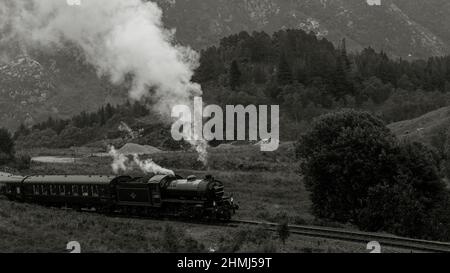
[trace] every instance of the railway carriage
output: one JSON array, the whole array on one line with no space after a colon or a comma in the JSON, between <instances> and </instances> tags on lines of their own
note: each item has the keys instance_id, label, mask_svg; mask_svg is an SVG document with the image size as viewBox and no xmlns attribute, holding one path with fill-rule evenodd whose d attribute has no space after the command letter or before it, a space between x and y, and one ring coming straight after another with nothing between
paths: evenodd
<instances>
[{"instance_id":1,"label":"railway carriage","mask_svg":"<svg viewBox=\"0 0 450 273\"><path fill-rule=\"evenodd\" d=\"M202 218L229 220L238 207L231 196L225 196L223 183L215 179L211 176L207 176L203 179L198 179L193 175L184 180L181 176L161 175L139 177L121 176L117 177L109 176L72 176L51 175L49 176L10 176L0 178L0 182L4 183L3 193L11 200L35 203L58 207L69 207L77 209L94 209L100 212L119 213L129 215L142 215L153 216L168 215L177 217Z\"/></svg>"},{"instance_id":2,"label":"railway carriage","mask_svg":"<svg viewBox=\"0 0 450 273\"><path fill-rule=\"evenodd\" d=\"M0 193L4 195L10 200L20 200L21 195L22 191L22 181L26 178L22 176L16 176L10 175L8 176L2 176L0 180Z\"/></svg>"},{"instance_id":3,"label":"railway carriage","mask_svg":"<svg viewBox=\"0 0 450 273\"><path fill-rule=\"evenodd\" d=\"M114 177L108 176L29 176L24 179L22 185L22 199L27 202L31 202L56 206L64 206L78 208L83 207L101 209L110 205L112 201L112 193L114 189L110 187Z\"/></svg>"}]
</instances>

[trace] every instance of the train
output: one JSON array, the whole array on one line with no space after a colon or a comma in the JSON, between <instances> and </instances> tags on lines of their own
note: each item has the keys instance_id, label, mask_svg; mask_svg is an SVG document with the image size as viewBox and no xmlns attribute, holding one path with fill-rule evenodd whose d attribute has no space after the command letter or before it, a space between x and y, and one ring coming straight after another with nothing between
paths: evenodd
<instances>
[{"instance_id":1,"label":"train","mask_svg":"<svg viewBox=\"0 0 450 273\"><path fill-rule=\"evenodd\" d=\"M79 175L51 175L19 176L10 175L4 177L0 177L1 191L9 200L37 204L46 206L72 208L78 210L93 210L101 213L145 216L150 217L174 217L204 220L211 220L230 221L239 206L235 203L232 195L226 195L223 183L209 174L200 179L195 176L184 178L178 175L152 175L139 177L125 176Z\"/></svg>"}]
</instances>

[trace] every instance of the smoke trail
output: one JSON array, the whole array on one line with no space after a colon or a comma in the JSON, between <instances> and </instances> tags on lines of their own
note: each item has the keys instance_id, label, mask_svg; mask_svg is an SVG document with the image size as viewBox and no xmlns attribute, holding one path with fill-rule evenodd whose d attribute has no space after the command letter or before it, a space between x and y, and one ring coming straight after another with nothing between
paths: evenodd
<instances>
[{"instance_id":1,"label":"smoke trail","mask_svg":"<svg viewBox=\"0 0 450 273\"><path fill-rule=\"evenodd\" d=\"M111 146L110 148L109 155L113 158L113 162L111 165L112 168L114 173L119 173L120 171L124 171L124 172L130 169L131 168L127 167L129 160L125 155L120 153L116 150L114 146Z\"/></svg>"},{"instance_id":2,"label":"smoke trail","mask_svg":"<svg viewBox=\"0 0 450 273\"><path fill-rule=\"evenodd\" d=\"M166 107L188 102L191 94L201 94L200 85L191 82L193 71L198 65L198 54L188 47L184 47L173 44L174 31L165 29L161 21L162 11L155 3L138 0L95 0L83 1L80 6L69 6L66 1L58 0L2 0L0 7L3 29L7 24L11 29L13 36L28 44L33 46L37 45L54 48L63 48L67 42L73 43L81 49L87 61L96 67L99 74L109 76L113 83L122 83L127 75L133 75L130 96L136 100L150 95L149 90L153 90L152 98L158 100L160 109L166 111Z\"/></svg>"},{"instance_id":3,"label":"smoke trail","mask_svg":"<svg viewBox=\"0 0 450 273\"><path fill-rule=\"evenodd\" d=\"M152 159L144 160L145 161L140 160L138 155L134 154L133 157L135 163L143 172L147 174L151 173L156 174L161 174L175 176L175 173L171 170L166 169L162 167L155 163Z\"/></svg>"},{"instance_id":4,"label":"smoke trail","mask_svg":"<svg viewBox=\"0 0 450 273\"><path fill-rule=\"evenodd\" d=\"M198 154L198 161L202 162L204 166L207 166L208 164L208 150L207 152L208 145L207 141L203 140L198 140L200 141L191 142L191 144L195 149Z\"/></svg>"},{"instance_id":5,"label":"smoke trail","mask_svg":"<svg viewBox=\"0 0 450 273\"><path fill-rule=\"evenodd\" d=\"M157 102L154 108L164 116L169 117L172 107L179 104L188 105L191 97L202 95L201 86L191 81L194 69L198 67L198 54L190 48L174 44L174 31L163 28L161 9L154 2L139 0L94 0L82 1L80 6L70 6L63 0L1 0L0 5L0 30L2 34L0 38L0 44L12 39L20 40L25 46L52 48L64 48L68 43L73 44L80 48L87 62L93 65L100 76L108 76L114 84L122 84L127 76L132 75L132 86L129 92L130 97L137 100L150 96ZM192 143L198 150L202 151L206 141L199 143Z\"/></svg>"},{"instance_id":6,"label":"smoke trail","mask_svg":"<svg viewBox=\"0 0 450 273\"><path fill-rule=\"evenodd\" d=\"M161 174L175 176L175 173L171 170L162 167L157 164L151 159L145 160L140 160L139 156L136 154L133 155L133 161L130 161L127 156L117 151L114 146L110 147L109 155L113 158L113 162L111 166L115 174L117 174L122 171L124 172L128 171L133 170L135 166L138 166L143 173L148 174Z\"/></svg>"}]
</instances>

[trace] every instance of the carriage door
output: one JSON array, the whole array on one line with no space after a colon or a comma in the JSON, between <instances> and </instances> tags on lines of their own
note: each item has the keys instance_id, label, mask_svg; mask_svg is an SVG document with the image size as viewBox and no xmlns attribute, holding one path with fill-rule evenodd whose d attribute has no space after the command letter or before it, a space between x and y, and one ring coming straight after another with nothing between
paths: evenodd
<instances>
[{"instance_id":1,"label":"carriage door","mask_svg":"<svg viewBox=\"0 0 450 273\"><path fill-rule=\"evenodd\" d=\"M157 207L161 207L161 195L159 183L151 183L149 184L151 193L152 205Z\"/></svg>"}]
</instances>

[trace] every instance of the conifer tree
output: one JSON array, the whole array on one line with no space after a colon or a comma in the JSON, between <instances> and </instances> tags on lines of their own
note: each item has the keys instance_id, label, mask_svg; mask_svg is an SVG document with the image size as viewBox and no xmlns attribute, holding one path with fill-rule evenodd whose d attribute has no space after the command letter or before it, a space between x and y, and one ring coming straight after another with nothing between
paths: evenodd
<instances>
[{"instance_id":1,"label":"conifer tree","mask_svg":"<svg viewBox=\"0 0 450 273\"><path fill-rule=\"evenodd\" d=\"M234 61L231 63L229 75L229 83L230 87L232 90L236 90L240 85L241 81L241 73L239 69L238 62L237 64L236 60L232 60Z\"/></svg>"},{"instance_id":2,"label":"conifer tree","mask_svg":"<svg viewBox=\"0 0 450 273\"><path fill-rule=\"evenodd\" d=\"M293 81L293 77L292 72L286 58L285 53L281 54L280 59L278 66L277 73L277 80L279 85L287 85L292 83Z\"/></svg>"}]
</instances>

